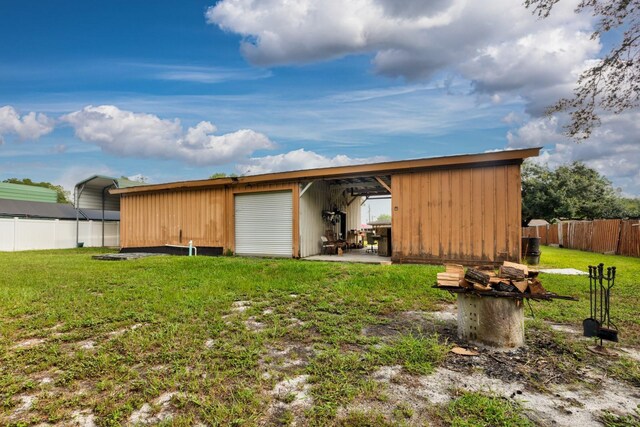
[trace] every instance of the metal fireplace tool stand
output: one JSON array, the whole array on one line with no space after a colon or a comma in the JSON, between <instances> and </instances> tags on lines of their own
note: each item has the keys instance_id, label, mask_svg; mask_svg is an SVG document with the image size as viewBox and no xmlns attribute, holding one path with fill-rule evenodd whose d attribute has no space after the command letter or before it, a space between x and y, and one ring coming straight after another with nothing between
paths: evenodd
<instances>
[{"instance_id":1,"label":"metal fireplace tool stand","mask_svg":"<svg viewBox=\"0 0 640 427\"><path fill-rule=\"evenodd\" d=\"M610 312L610 303L611 289L615 286L616 267L608 267L605 274L604 264L601 263L597 266L589 266L590 313L590 317L583 321L583 336L595 338L596 346L591 350L597 353L608 353L603 346L603 341L609 341L618 342L618 329L615 324L611 321Z\"/></svg>"}]
</instances>

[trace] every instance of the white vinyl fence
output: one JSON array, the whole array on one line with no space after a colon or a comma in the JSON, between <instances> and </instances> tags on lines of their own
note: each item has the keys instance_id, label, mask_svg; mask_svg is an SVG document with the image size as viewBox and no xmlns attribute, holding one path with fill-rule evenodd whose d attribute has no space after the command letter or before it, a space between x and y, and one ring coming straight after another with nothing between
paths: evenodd
<instances>
[{"instance_id":1,"label":"white vinyl fence","mask_svg":"<svg viewBox=\"0 0 640 427\"><path fill-rule=\"evenodd\" d=\"M41 249L53 249L72 248L76 247L76 220L55 220L12 218L0 218L0 251L15 251ZM83 242L84 246L95 247L102 245L102 221L79 221L79 242ZM105 246L119 246L119 222L105 222Z\"/></svg>"}]
</instances>

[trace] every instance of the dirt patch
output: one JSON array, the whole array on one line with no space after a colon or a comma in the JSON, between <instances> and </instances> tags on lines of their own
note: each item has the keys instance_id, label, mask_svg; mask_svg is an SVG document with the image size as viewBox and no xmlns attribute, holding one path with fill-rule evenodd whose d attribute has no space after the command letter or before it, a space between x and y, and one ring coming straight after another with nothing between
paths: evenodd
<instances>
[{"instance_id":1,"label":"dirt patch","mask_svg":"<svg viewBox=\"0 0 640 427\"><path fill-rule=\"evenodd\" d=\"M292 374L296 369L307 365L314 352L310 346L299 343L291 343L281 347L269 347L264 355L259 362L263 370L268 375L263 375L263 378L272 378L272 373L277 373L281 375Z\"/></svg>"},{"instance_id":2,"label":"dirt patch","mask_svg":"<svg viewBox=\"0 0 640 427\"><path fill-rule=\"evenodd\" d=\"M597 425L598 416L604 411L626 414L634 413L640 397L640 391L610 379L604 379L596 390L581 384L550 384L550 393L546 393L530 390L521 382L508 382L498 378L492 378L480 372L467 373L459 372L446 368L438 368L433 374L426 376L413 376L405 374L399 366L386 366L379 369L371 375L372 379L384 385L386 399L360 401L341 409L338 416L343 417L354 411L366 412L375 411L385 414L392 414L393 410L400 405L407 405L413 410L409 422L413 424L429 423L433 405L445 405L461 391L487 393L514 400L523 406L528 417L540 425L568 426L583 425Z\"/></svg>"},{"instance_id":3,"label":"dirt patch","mask_svg":"<svg viewBox=\"0 0 640 427\"><path fill-rule=\"evenodd\" d=\"M204 344L204 347L208 349L212 348L214 346L215 342L213 339L207 339Z\"/></svg>"},{"instance_id":4,"label":"dirt patch","mask_svg":"<svg viewBox=\"0 0 640 427\"><path fill-rule=\"evenodd\" d=\"M40 379L39 382L41 385L45 385L50 384L54 382L53 378L49 377L44 377Z\"/></svg>"},{"instance_id":5,"label":"dirt patch","mask_svg":"<svg viewBox=\"0 0 640 427\"><path fill-rule=\"evenodd\" d=\"M410 333L424 334L426 335L436 333L448 340L455 340L457 331L456 316L450 308L446 310L437 312L417 311L398 312L388 316L380 318L380 323L368 325L362 329L361 334L370 337L377 337L384 341L392 340L398 336Z\"/></svg>"},{"instance_id":6,"label":"dirt patch","mask_svg":"<svg viewBox=\"0 0 640 427\"><path fill-rule=\"evenodd\" d=\"M362 335L377 337L384 342L389 342L404 334L415 333L429 335L436 333L442 342L477 351L479 356L463 356L449 355L444 362L444 367L460 372L471 373L479 370L489 377L503 380L509 382L519 381L537 388L543 388L552 383L570 383L580 380L582 375L575 365L582 365L580 357L568 343L555 339L550 331L528 328L525 335L525 346L511 351L498 350L488 347L479 348L457 338L457 316L455 305L450 305L437 312L414 311L400 312L381 319L379 324L368 325L362 329Z\"/></svg>"},{"instance_id":7,"label":"dirt patch","mask_svg":"<svg viewBox=\"0 0 640 427\"><path fill-rule=\"evenodd\" d=\"M107 333L107 336L112 337L116 337L122 335L127 332L129 331L133 331L143 326L142 324L138 323L139 324L135 324L128 327L123 328Z\"/></svg>"},{"instance_id":8,"label":"dirt patch","mask_svg":"<svg viewBox=\"0 0 640 427\"><path fill-rule=\"evenodd\" d=\"M10 348L12 349L21 349L34 347L44 343L46 339L38 338L30 338L32 339L27 339L16 343Z\"/></svg>"},{"instance_id":9,"label":"dirt patch","mask_svg":"<svg viewBox=\"0 0 640 427\"><path fill-rule=\"evenodd\" d=\"M294 317L286 319L288 320L290 328L291 327L300 327L305 325L306 323L297 318Z\"/></svg>"},{"instance_id":10,"label":"dirt patch","mask_svg":"<svg viewBox=\"0 0 640 427\"><path fill-rule=\"evenodd\" d=\"M437 312L407 311L382 318L379 324L369 325L362 330L363 335L379 337L384 343L406 333L439 334L442 341L477 351L477 356L448 355L442 366L429 376L410 376L399 366L385 366L373 373L370 378L385 385L384 399L357 401L339 411L339 417L343 418L353 411L366 412L374 411L391 416L396 408L409 404L411 411L410 424L433 423L433 405L444 405L454 397L459 390L484 392L519 401L533 421L542 425L572 426L596 424L601 412L606 410L621 414L633 414L640 400L640 389L607 377L599 368L590 368L571 343L571 339L577 339L582 331L572 325L550 325L551 329L570 335L567 339L558 339L557 333L545 329L527 328L525 346L509 351L502 351L489 348L477 348L457 339L456 310L451 306ZM632 348L629 354L639 355Z\"/></svg>"},{"instance_id":11,"label":"dirt patch","mask_svg":"<svg viewBox=\"0 0 640 427\"><path fill-rule=\"evenodd\" d=\"M624 347L620 347L616 348L617 351L621 356L629 358L635 361L640 363L640 350L632 348Z\"/></svg>"},{"instance_id":12,"label":"dirt patch","mask_svg":"<svg viewBox=\"0 0 640 427\"><path fill-rule=\"evenodd\" d=\"M480 370L490 378L500 379L507 382L522 382L533 388L538 389L544 388L551 384L568 384L585 379L581 368L583 364L581 358L568 343L554 339L552 334L546 331L529 328L526 333L525 346L509 351L497 350L485 347L472 347L454 337L453 342L465 348L470 348L478 352L478 356L471 357L450 355L446 358L443 366L456 371L470 373Z\"/></svg>"},{"instance_id":13,"label":"dirt patch","mask_svg":"<svg viewBox=\"0 0 640 427\"><path fill-rule=\"evenodd\" d=\"M152 404L144 403L140 409L134 411L129 418L129 423L133 425L144 424L156 424L173 417L173 413L171 410L171 404L170 404L172 397L176 395L176 392L166 392L161 395L152 402Z\"/></svg>"},{"instance_id":14,"label":"dirt patch","mask_svg":"<svg viewBox=\"0 0 640 427\"><path fill-rule=\"evenodd\" d=\"M457 322L457 317L458 313L457 306L458 305L453 304L445 306L441 311L428 312L426 313L427 317L431 318L437 321L448 323Z\"/></svg>"},{"instance_id":15,"label":"dirt patch","mask_svg":"<svg viewBox=\"0 0 640 427\"><path fill-rule=\"evenodd\" d=\"M267 326L263 323L257 321L255 316L252 316L243 322L246 328L251 331L253 332L257 332L262 330Z\"/></svg>"},{"instance_id":16,"label":"dirt patch","mask_svg":"<svg viewBox=\"0 0 640 427\"><path fill-rule=\"evenodd\" d=\"M24 395L19 397L19 401L20 401L19 405L15 408L14 413L14 414L18 414L29 411L33 406L37 398L33 395Z\"/></svg>"},{"instance_id":17,"label":"dirt patch","mask_svg":"<svg viewBox=\"0 0 640 427\"><path fill-rule=\"evenodd\" d=\"M96 427L95 419L95 415L89 410L83 410L81 411L76 411L72 412L72 421L73 425L80 427Z\"/></svg>"},{"instance_id":18,"label":"dirt patch","mask_svg":"<svg viewBox=\"0 0 640 427\"><path fill-rule=\"evenodd\" d=\"M81 341L77 343L78 347L81 349L88 350L92 350L94 349L96 344L95 341L91 340L84 340L86 341Z\"/></svg>"},{"instance_id":19,"label":"dirt patch","mask_svg":"<svg viewBox=\"0 0 640 427\"><path fill-rule=\"evenodd\" d=\"M88 381L84 380L86 381L78 381L76 384L76 389L73 394L79 396L85 395L89 395L93 389L94 388L94 384L92 382Z\"/></svg>"},{"instance_id":20,"label":"dirt patch","mask_svg":"<svg viewBox=\"0 0 640 427\"><path fill-rule=\"evenodd\" d=\"M231 311L238 312L243 312L247 310L251 305L251 301L234 301L231 307Z\"/></svg>"},{"instance_id":21,"label":"dirt patch","mask_svg":"<svg viewBox=\"0 0 640 427\"><path fill-rule=\"evenodd\" d=\"M268 410L268 414L271 419L275 421L282 417L284 413L289 413L291 418L290 425L305 425L305 411L313 406L313 400L309 393L311 386L308 382L308 375L300 375L278 382L273 388L270 393L274 400Z\"/></svg>"}]
</instances>

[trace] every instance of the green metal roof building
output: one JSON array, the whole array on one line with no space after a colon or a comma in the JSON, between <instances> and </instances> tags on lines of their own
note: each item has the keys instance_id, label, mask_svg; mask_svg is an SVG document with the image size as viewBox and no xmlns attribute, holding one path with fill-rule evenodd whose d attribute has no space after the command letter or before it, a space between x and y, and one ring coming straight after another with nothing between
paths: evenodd
<instances>
[{"instance_id":1,"label":"green metal roof building","mask_svg":"<svg viewBox=\"0 0 640 427\"><path fill-rule=\"evenodd\" d=\"M39 202L56 203L57 201L57 194L55 190L35 186L0 182L0 199L4 199Z\"/></svg>"}]
</instances>

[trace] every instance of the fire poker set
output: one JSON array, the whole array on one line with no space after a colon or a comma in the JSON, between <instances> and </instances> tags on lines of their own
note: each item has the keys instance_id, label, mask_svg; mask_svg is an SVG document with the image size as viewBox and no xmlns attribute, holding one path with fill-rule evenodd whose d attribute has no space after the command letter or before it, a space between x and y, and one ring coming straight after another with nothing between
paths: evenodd
<instances>
[{"instance_id":1,"label":"fire poker set","mask_svg":"<svg viewBox=\"0 0 640 427\"><path fill-rule=\"evenodd\" d=\"M615 284L616 267L608 267L605 274L604 263L597 266L589 266L590 313L590 317L583 321L583 335L586 337L593 337L596 342L596 346L594 350L597 352L604 352L603 340L609 341L618 342L618 329L611 320L610 311L610 301L611 291Z\"/></svg>"}]
</instances>

